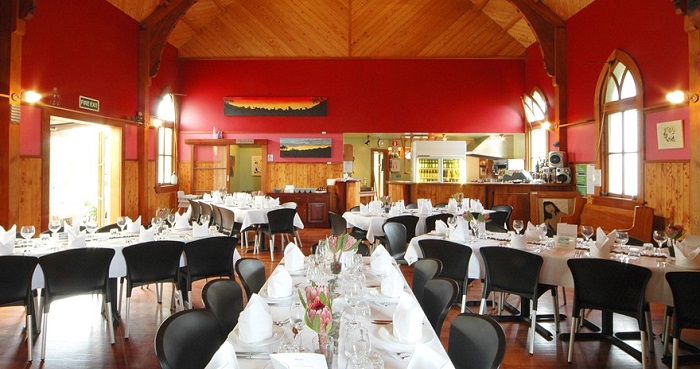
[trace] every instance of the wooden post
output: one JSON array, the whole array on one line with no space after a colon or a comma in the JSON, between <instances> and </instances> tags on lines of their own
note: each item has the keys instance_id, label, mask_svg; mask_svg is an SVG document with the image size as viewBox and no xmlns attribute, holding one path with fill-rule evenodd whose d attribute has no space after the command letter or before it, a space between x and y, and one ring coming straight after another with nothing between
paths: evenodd
<instances>
[{"instance_id":1,"label":"wooden post","mask_svg":"<svg viewBox=\"0 0 700 369\"><path fill-rule=\"evenodd\" d=\"M691 144L690 147L691 154L690 159L690 181L688 190L690 199L689 209L690 223L687 228L688 234L697 234L700 228L700 148L697 144ZM689 62L689 90L696 93L700 90L700 30L694 27L690 26L690 22L686 18L686 23L688 32ZM700 142L700 103L689 102L690 136L690 142L695 143Z\"/></svg>"}]
</instances>

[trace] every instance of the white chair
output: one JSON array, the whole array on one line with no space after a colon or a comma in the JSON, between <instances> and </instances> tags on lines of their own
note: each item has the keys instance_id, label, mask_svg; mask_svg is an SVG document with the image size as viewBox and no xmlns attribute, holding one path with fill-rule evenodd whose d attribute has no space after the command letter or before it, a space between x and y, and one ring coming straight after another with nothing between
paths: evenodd
<instances>
[{"instance_id":1,"label":"white chair","mask_svg":"<svg viewBox=\"0 0 700 369\"><path fill-rule=\"evenodd\" d=\"M178 208L177 210L179 213L181 209L185 209L182 211L187 211L190 205L188 200L185 195L185 191L179 190L181 191L177 191L178 204Z\"/></svg>"}]
</instances>

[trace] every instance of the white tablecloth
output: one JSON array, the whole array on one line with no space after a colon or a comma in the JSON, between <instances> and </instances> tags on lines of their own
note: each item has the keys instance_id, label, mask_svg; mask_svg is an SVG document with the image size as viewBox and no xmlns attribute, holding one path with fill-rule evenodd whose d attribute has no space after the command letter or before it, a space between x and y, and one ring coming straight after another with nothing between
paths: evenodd
<instances>
[{"instance_id":1,"label":"white tablecloth","mask_svg":"<svg viewBox=\"0 0 700 369\"><path fill-rule=\"evenodd\" d=\"M218 204L216 205L231 209L234 213L234 221L242 224L241 229L245 229L253 225L260 224L268 224L269 222L267 215L270 211L284 208L280 206L269 208L240 208L232 206L228 206L223 204ZM297 212L295 216L293 223L296 228L303 229L304 225Z\"/></svg>"},{"instance_id":2,"label":"white tablecloth","mask_svg":"<svg viewBox=\"0 0 700 369\"><path fill-rule=\"evenodd\" d=\"M554 248L539 253L543 258L543 263L540 273L540 282L544 283L574 288L573 278L566 261L575 256L577 250L564 248ZM690 270L677 267L670 263L665 267L656 265L656 258L645 256L629 261L629 263L642 266L647 268L653 273L647 285L646 294L647 301L661 303L669 306L673 305L671 290L665 279L665 273ZM473 255L469 263L468 278L484 278L484 268L479 249L484 246L498 246L501 241L488 239L462 243L472 248ZM423 256L417 243L422 239L437 238L439 237L425 234L411 240L404 258L410 265Z\"/></svg>"},{"instance_id":3,"label":"white tablecloth","mask_svg":"<svg viewBox=\"0 0 700 369\"><path fill-rule=\"evenodd\" d=\"M356 227L361 229L367 231L367 241L374 242L376 237L385 235L384 234L382 227L386 220L391 217L387 214L379 215L363 215L358 212L347 212L342 215L347 221L349 227ZM415 235L425 234L426 230L425 221L428 216L440 213L424 214L419 214L412 212L408 212L400 215L416 215L419 219L415 231Z\"/></svg>"},{"instance_id":4,"label":"white tablecloth","mask_svg":"<svg viewBox=\"0 0 700 369\"><path fill-rule=\"evenodd\" d=\"M357 317L368 330L370 337L372 350L381 354L386 369L405 369L409 363L409 359L404 360L388 353L395 351L411 351L413 346L409 345L400 345L387 340L380 330L387 329L391 330L391 326L372 324L371 319L392 319L393 313L397 305L391 304L384 306L370 302L371 317ZM258 348L243 347L237 346L236 340L232 338L233 332L222 346L206 369L213 369L217 368L216 364L231 360L231 344L238 352L245 351L276 352L279 346L279 340L269 345ZM443 359L447 369L453 367L439 339L430 326L429 321L424 317L423 324L428 328L423 331L431 334L424 341L426 346L434 351ZM240 369L262 369L267 367L269 360L238 358L238 364ZM273 321L280 321L289 317L289 308L288 303L270 305L270 311ZM315 346L313 342L317 334L306 327L302 332L302 343L309 353ZM342 340L343 335L341 330L338 352L337 368L344 369L346 365ZM309 283L305 276L293 276L293 283L302 289ZM333 311L341 311L347 304L343 298L333 300ZM367 284L371 286L379 285L380 280L371 274L367 274ZM287 338L292 339L291 326L287 323L282 329ZM412 292L404 280L405 289L412 297ZM441 368L443 363L436 363L435 368ZM266 284L261 290L266 292ZM365 258L365 263L369 263L369 259Z\"/></svg>"}]
</instances>

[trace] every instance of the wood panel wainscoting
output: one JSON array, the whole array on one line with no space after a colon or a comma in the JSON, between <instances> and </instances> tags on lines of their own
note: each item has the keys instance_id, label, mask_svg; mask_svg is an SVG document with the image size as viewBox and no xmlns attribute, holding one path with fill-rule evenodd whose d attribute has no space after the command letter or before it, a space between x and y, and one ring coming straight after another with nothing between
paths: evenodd
<instances>
[{"instance_id":1,"label":"wood panel wainscoting","mask_svg":"<svg viewBox=\"0 0 700 369\"><path fill-rule=\"evenodd\" d=\"M649 162L645 163L645 168L644 179L645 177L644 189L646 205L654 209L655 221L655 229L661 229L670 222L687 226L691 224L690 193L690 163L686 161L681 161L677 162ZM699 230L693 230L696 234Z\"/></svg>"},{"instance_id":2,"label":"wood panel wainscoting","mask_svg":"<svg viewBox=\"0 0 700 369\"><path fill-rule=\"evenodd\" d=\"M42 168L42 159L37 157L20 157L20 184L19 193L20 197L19 202L18 227L22 225L32 224L36 226L37 230L41 229L42 219L41 215L42 195L42 178L41 174ZM11 224L1 224L5 227L11 227Z\"/></svg>"},{"instance_id":3,"label":"wood panel wainscoting","mask_svg":"<svg viewBox=\"0 0 700 369\"><path fill-rule=\"evenodd\" d=\"M262 190L266 193L272 193L275 189L282 190L288 185L293 185L297 188L311 188L326 187L326 180L338 178L342 177L342 163L309 163L287 162L267 162L267 181L262 183Z\"/></svg>"}]
</instances>

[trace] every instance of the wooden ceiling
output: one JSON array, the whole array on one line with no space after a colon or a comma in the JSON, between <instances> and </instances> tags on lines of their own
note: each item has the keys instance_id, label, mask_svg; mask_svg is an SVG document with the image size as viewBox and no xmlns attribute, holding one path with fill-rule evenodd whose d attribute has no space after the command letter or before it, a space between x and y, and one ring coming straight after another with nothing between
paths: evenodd
<instances>
[{"instance_id":1,"label":"wooden ceiling","mask_svg":"<svg viewBox=\"0 0 700 369\"><path fill-rule=\"evenodd\" d=\"M508 0L228 0L197 0L175 26L167 40L178 49L180 58L216 58L225 59L248 58L523 58L526 48L537 40L523 16ZM107 0L140 23L162 4L171 0ZM565 21L594 0L530 0L541 3Z\"/></svg>"}]
</instances>

